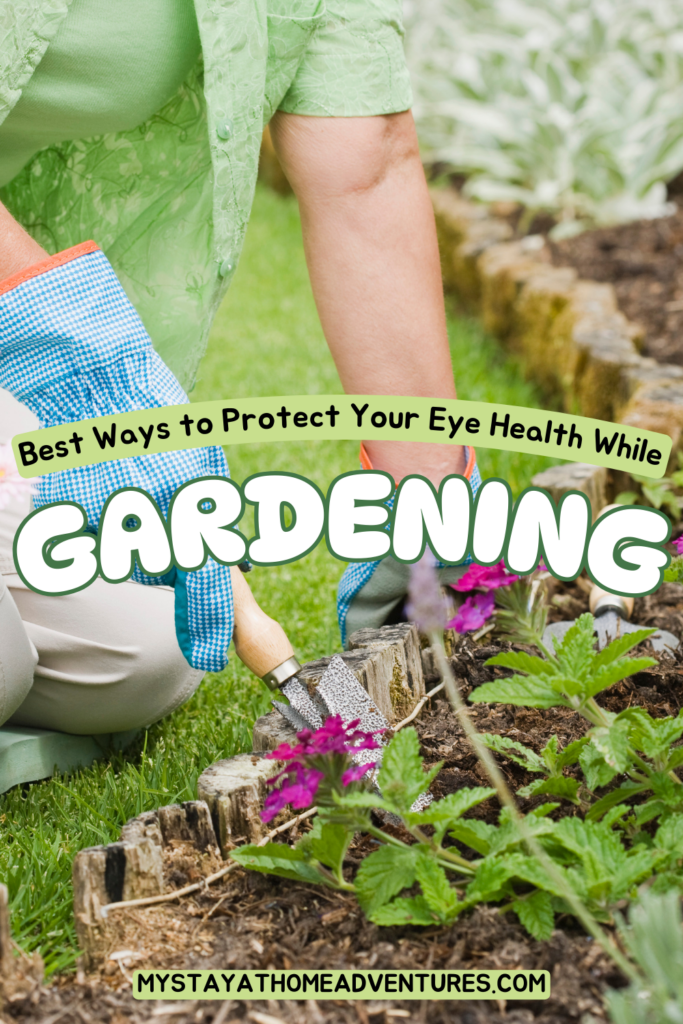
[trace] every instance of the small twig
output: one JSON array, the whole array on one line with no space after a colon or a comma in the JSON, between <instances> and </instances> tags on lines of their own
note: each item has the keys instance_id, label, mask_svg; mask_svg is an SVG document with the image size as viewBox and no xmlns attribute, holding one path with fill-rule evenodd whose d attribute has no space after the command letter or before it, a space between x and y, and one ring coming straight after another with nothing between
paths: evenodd
<instances>
[{"instance_id":1,"label":"small twig","mask_svg":"<svg viewBox=\"0 0 683 1024\"><path fill-rule=\"evenodd\" d=\"M201 881L161 895L111 903L103 906L101 911L104 918L110 910L142 906L149 906L171 901L205 888L214 882L224 877L240 865L233 861L223 867L218 871L205 877ZM317 814L318 808L314 806L280 826L272 830L255 845L264 846L275 836L294 827L304 820ZM445 683L441 682L421 699L408 717L394 727L393 731L397 732L415 719L426 702L445 687Z\"/></svg>"},{"instance_id":2,"label":"small twig","mask_svg":"<svg viewBox=\"0 0 683 1024\"><path fill-rule=\"evenodd\" d=\"M445 683L442 682L424 696L418 703L413 710L410 715L398 724L392 728L395 733L400 730L416 718L424 705L429 699L445 688Z\"/></svg>"},{"instance_id":3,"label":"small twig","mask_svg":"<svg viewBox=\"0 0 683 1024\"><path fill-rule=\"evenodd\" d=\"M116 902L105 905L100 909L104 918L110 910L140 906L147 906L170 901L202 889L223 877L239 866L234 860L218 871L204 878L200 882L189 885L174 891L156 896ZM261 840L255 845L264 846L275 836L317 813L318 807L314 806L279 827L272 830Z\"/></svg>"}]
</instances>

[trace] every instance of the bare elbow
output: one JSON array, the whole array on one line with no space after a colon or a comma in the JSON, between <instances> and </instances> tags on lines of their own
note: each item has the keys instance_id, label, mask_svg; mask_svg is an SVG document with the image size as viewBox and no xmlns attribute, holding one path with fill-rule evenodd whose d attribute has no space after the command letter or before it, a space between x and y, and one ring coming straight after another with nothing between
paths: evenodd
<instances>
[{"instance_id":1,"label":"bare elbow","mask_svg":"<svg viewBox=\"0 0 683 1024\"><path fill-rule=\"evenodd\" d=\"M330 202L373 192L392 174L420 159L413 118L409 111L397 114L346 118L311 117L278 113L271 123L271 131L278 156L300 202Z\"/></svg>"}]
</instances>

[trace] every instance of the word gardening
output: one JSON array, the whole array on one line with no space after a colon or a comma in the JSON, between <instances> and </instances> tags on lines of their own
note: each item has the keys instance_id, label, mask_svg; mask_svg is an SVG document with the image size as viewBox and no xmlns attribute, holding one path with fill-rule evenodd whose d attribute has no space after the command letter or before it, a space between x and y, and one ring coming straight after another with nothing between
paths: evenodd
<instances>
[{"instance_id":1,"label":"word gardening","mask_svg":"<svg viewBox=\"0 0 683 1024\"><path fill-rule=\"evenodd\" d=\"M670 522L661 512L645 507L621 507L604 514L593 524L589 499L581 492L569 492L557 505L547 491L529 487L514 503L508 483L496 478L485 481L474 500L468 480L456 475L445 478L438 491L426 478L417 475L404 478L397 490L390 475L377 471L355 471L337 477L324 497L316 485L299 475L279 472L256 474L240 485L225 477L193 479L174 492L165 515L150 494L138 488L121 488L108 498L98 522L89 524L84 507L71 501L46 505L30 514L17 532L14 548L16 566L27 587L53 595L76 592L90 585L98 575L112 583L127 581L137 566L151 577L163 576L174 568L191 573L202 568L209 557L226 566L249 560L258 565L277 565L297 560L312 550L324 536L331 554L342 561L367 562L390 556L402 563L418 562L428 547L443 564L460 565L469 553L480 564L491 565L503 558L510 571L521 576L534 571L542 557L554 577L572 580L585 569L595 582L611 592L634 596L652 592L661 585L663 573L671 558L663 547L670 535ZM254 506L255 535L248 539L237 529L248 503Z\"/></svg>"}]
</instances>

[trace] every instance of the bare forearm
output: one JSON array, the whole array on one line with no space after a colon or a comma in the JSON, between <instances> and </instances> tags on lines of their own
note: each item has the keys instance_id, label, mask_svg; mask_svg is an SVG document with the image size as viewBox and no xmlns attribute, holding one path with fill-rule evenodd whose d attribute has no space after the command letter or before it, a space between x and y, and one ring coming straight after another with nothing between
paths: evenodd
<instances>
[{"instance_id":1,"label":"bare forearm","mask_svg":"<svg viewBox=\"0 0 683 1024\"><path fill-rule=\"evenodd\" d=\"M23 270L48 256L47 252L39 246L17 222L0 202L0 281L5 279Z\"/></svg>"},{"instance_id":2,"label":"bare forearm","mask_svg":"<svg viewBox=\"0 0 683 1024\"><path fill-rule=\"evenodd\" d=\"M307 259L321 322L345 390L350 393L403 394L452 398L456 396L447 338L439 260L433 216L410 113L373 118L310 118L279 114L271 126L274 140L299 200ZM461 448L374 442L366 444L373 464L398 478L418 471L436 480L465 467Z\"/></svg>"}]
</instances>

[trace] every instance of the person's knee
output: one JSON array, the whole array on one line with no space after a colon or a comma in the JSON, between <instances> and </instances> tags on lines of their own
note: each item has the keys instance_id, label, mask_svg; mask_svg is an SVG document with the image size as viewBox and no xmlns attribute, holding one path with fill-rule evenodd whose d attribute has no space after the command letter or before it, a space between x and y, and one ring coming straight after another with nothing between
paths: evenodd
<instances>
[{"instance_id":1,"label":"person's knee","mask_svg":"<svg viewBox=\"0 0 683 1024\"><path fill-rule=\"evenodd\" d=\"M30 592L16 592L26 620L26 628L38 648L39 662L31 691L12 719L13 723L80 734L102 734L146 727L169 714L189 698L200 683L203 673L192 668L183 656L175 636L174 597L172 590L129 583L112 585L98 579L88 590L61 598L51 598Z\"/></svg>"},{"instance_id":2,"label":"person's knee","mask_svg":"<svg viewBox=\"0 0 683 1024\"><path fill-rule=\"evenodd\" d=\"M33 684L34 673L38 660L38 654L25 629L13 599L1 575L0 578L0 725L5 723L25 700Z\"/></svg>"}]
</instances>

